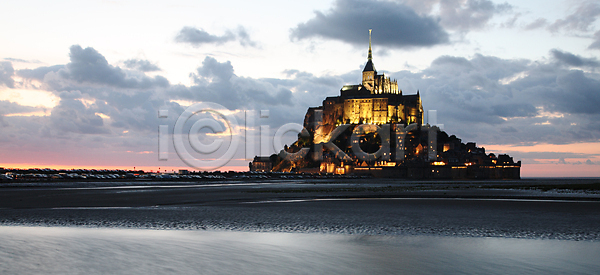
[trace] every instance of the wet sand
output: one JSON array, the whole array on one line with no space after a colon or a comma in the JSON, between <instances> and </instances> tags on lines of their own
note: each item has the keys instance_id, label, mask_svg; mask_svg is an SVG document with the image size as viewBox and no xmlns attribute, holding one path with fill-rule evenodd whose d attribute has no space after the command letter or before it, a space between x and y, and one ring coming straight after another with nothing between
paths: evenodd
<instances>
[{"instance_id":1,"label":"wet sand","mask_svg":"<svg viewBox=\"0 0 600 275\"><path fill-rule=\"evenodd\" d=\"M421 235L529 238L600 241L600 195L593 187L598 180L550 180L435 182L365 179L359 180L312 180L245 182L211 182L207 183L187 182L121 183L114 187L104 183L66 183L55 186L16 186L0 188L0 225L112 227L125 228L262 231L273 232L313 232L376 235ZM591 184L591 188L564 189L564 184L576 186ZM555 190L547 186L558 186Z\"/></svg>"}]
</instances>

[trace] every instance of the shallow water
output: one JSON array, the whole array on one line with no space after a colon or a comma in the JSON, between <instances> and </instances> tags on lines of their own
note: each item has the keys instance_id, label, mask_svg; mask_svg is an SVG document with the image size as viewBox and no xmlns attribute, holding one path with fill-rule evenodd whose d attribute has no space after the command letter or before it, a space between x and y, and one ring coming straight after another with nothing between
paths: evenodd
<instances>
[{"instance_id":1,"label":"shallow water","mask_svg":"<svg viewBox=\"0 0 600 275\"><path fill-rule=\"evenodd\" d=\"M228 231L160 230L100 228L0 226L0 274L29 274L33 273L68 274L165 274L173 273L230 274L394 274L402 273L415 274L449 273L490 274L565 273L572 274L592 274L600 270L600 243L584 241L544 240L536 239L447 237L423 235L400 235L376 236L337 234L267 233Z\"/></svg>"}]
</instances>

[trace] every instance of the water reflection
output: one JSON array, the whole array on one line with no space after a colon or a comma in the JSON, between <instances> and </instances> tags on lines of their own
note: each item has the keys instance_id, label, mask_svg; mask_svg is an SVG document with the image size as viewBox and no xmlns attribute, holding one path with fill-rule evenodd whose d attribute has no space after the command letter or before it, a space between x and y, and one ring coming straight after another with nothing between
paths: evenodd
<instances>
[{"instance_id":1,"label":"water reflection","mask_svg":"<svg viewBox=\"0 0 600 275\"><path fill-rule=\"evenodd\" d=\"M523 273L595 273L600 267L597 260L600 255L600 243L589 242L527 239L489 238L468 238L429 236L381 236L279 233L265 233L218 231L157 230L62 227L39 227L1 226L0 231L0 272L4 274L45 273L162 274L169 273L284 274L396 274L400 272L414 274L449 273L485 273L490 274Z\"/></svg>"}]
</instances>

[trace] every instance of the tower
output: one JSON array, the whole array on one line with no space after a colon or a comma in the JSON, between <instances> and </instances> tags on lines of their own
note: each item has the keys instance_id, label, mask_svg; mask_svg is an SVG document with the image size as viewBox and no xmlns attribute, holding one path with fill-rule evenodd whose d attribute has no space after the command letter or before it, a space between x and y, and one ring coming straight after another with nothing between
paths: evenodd
<instances>
[{"instance_id":1,"label":"tower","mask_svg":"<svg viewBox=\"0 0 600 275\"><path fill-rule=\"evenodd\" d=\"M373 92L375 84L375 77L377 74L372 59L371 37L371 33L372 29L369 29L369 41L368 60L363 70L362 75L362 85L370 91Z\"/></svg>"}]
</instances>

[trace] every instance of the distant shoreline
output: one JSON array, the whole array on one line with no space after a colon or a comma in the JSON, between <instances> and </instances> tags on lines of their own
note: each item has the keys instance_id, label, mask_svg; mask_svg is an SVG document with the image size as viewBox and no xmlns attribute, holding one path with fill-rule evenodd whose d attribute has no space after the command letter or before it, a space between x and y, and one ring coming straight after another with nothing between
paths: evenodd
<instances>
[{"instance_id":1,"label":"distant shoreline","mask_svg":"<svg viewBox=\"0 0 600 275\"><path fill-rule=\"evenodd\" d=\"M248 177L217 177L166 179L155 178L151 179L131 179L95 180L91 179L83 180L78 179L64 180L18 180L0 181L0 190L4 188L38 187L51 188L85 187L138 186L150 187L154 186L185 185L235 184L282 183L327 184L351 183L360 186L369 186L374 183L385 184L396 187L404 187L416 185L426 185L433 190L445 189L450 186L455 189L475 189L479 188L488 189L507 189L538 190L545 191L556 190L564 192L569 191L600 193L600 178L574 178L570 177L560 178L529 178L502 180L498 179L474 180L442 180L430 179L424 180L376 178L363 178L343 176L319 177L312 177L304 175L289 175L289 177L273 177L265 178L246 176Z\"/></svg>"}]
</instances>

